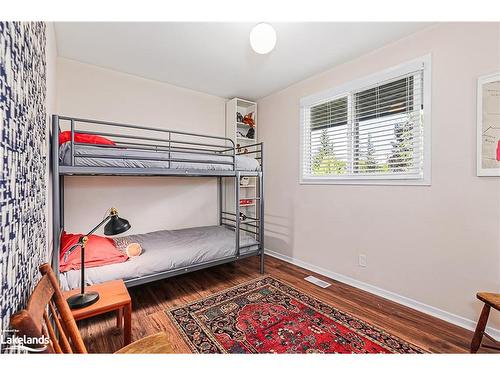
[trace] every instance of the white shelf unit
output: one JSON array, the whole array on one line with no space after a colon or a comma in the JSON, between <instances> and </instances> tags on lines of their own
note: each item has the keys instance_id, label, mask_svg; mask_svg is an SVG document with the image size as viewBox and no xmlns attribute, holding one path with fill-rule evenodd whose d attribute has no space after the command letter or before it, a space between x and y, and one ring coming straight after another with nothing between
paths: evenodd
<instances>
[{"instance_id":1,"label":"white shelf unit","mask_svg":"<svg viewBox=\"0 0 500 375\"><path fill-rule=\"evenodd\" d=\"M237 98L233 98L226 103L226 125L225 132L226 136L235 142L235 145L239 144L242 148L246 145L257 143L258 141L257 103L243 99ZM255 123L254 130L255 131L254 138L247 138L246 136L251 127L245 123L237 121L237 113L240 113L244 117L249 114L253 113L252 117Z\"/></svg>"},{"instance_id":2,"label":"white shelf unit","mask_svg":"<svg viewBox=\"0 0 500 375\"><path fill-rule=\"evenodd\" d=\"M247 100L239 98L234 98L226 102L226 118L225 135L233 141L235 145L244 150L245 146L258 143L258 126L257 103ZM258 181L256 177L248 176L246 177L241 177L250 179L247 185L240 184L240 199L249 199L257 196ZM254 199L251 204L240 204L241 213L248 217L255 218L257 217L258 200ZM246 135L251 127L245 123L237 121L237 115L238 111L243 117L248 114L253 112L254 128L254 138L247 138ZM226 196L229 200L233 197L234 185L231 181L225 184L226 192ZM234 197L231 201L226 201L226 207L234 209ZM255 221L248 219L241 222L242 228L252 229L246 226L244 222L251 223ZM249 154L250 157L254 157L258 154Z\"/></svg>"}]
</instances>

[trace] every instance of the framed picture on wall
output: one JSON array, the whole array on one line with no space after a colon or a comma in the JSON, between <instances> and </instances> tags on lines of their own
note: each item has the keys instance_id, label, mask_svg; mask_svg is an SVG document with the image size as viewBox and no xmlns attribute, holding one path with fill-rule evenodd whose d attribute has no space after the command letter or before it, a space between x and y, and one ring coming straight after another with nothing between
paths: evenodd
<instances>
[{"instance_id":1,"label":"framed picture on wall","mask_svg":"<svg viewBox=\"0 0 500 375\"><path fill-rule=\"evenodd\" d=\"M477 93L477 176L500 176L500 72L484 76L478 78Z\"/></svg>"}]
</instances>

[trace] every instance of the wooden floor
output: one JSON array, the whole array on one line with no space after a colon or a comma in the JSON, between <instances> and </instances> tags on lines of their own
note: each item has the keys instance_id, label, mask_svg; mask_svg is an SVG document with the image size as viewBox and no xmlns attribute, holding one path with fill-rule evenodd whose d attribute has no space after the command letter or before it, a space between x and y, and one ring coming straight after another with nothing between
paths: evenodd
<instances>
[{"instance_id":1,"label":"wooden floor","mask_svg":"<svg viewBox=\"0 0 500 375\"><path fill-rule=\"evenodd\" d=\"M428 351L438 353L468 353L472 332L353 287L329 279L272 257L266 257L266 273L281 280L286 281L345 312L356 316ZM259 276L257 258L250 258L244 260L128 289L132 298L133 309L132 322L132 341L160 331L166 331L178 353L190 353L189 349L164 312L167 309L194 301ZM109 353L122 348L123 338L122 333L116 326L115 315L108 314L90 319L78 323L89 352L98 353ZM304 277L311 274L328 281L333 285L325 289L320 288L303 280ZM482 353L489 349L481 349Z\"/></svg>"}]
</instances>

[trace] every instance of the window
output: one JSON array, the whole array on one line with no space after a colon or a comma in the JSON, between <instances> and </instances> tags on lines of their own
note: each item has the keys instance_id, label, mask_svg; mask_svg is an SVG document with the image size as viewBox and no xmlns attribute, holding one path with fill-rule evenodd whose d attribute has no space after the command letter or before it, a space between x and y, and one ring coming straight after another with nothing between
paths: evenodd
<instances>
[{"instance_id":1,"label":"window","mask_svg":"<svg viewBox=\"0 0 500 375\"><path fill-rule=\"evenodd\" d=\"M420 59L329 91L301 99L301 183L359 183L430 184L430 57Z\"/></svg>"}]
</instances>

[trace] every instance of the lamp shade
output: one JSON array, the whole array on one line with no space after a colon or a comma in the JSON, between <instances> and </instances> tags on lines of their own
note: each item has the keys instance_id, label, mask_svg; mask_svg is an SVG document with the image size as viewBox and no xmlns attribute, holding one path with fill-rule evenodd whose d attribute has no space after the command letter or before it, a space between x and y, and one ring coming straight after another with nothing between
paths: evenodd
<instances>
[{"instance_id":1,"label":"lamp shade","mask_svg":"<svg viewBox=\"0 0 500 375\"><path fill-rule=\"evenodd\" d=\"M110 218L109 222L105 225L104 230L104 234L107 235L117 235L122 233L126 231L131 228L131 226L128 220L119 217L119 216L115 215Z\"/></svg>"}]
</instances>

